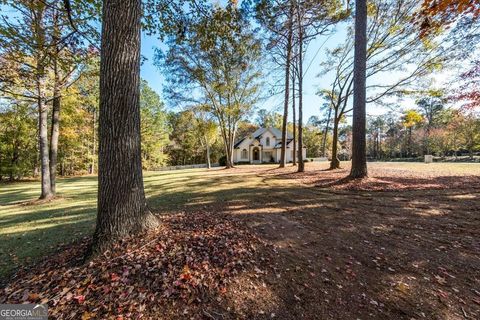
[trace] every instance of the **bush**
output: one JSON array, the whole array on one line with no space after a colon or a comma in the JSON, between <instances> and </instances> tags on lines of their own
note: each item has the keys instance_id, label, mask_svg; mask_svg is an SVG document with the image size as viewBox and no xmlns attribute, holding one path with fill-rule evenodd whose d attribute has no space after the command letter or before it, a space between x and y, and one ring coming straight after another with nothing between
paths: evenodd
<instances>
[{"instance_id":1,"label":"bush","mask_svg":"<svg viewBox=\"0 0 480 320\"><path fill-rule=\"evenodd\" d=\"M224 155L220 157L218 161L220 167L221 166L226 166L227 157Z\"/></svg>"}]
</instances>

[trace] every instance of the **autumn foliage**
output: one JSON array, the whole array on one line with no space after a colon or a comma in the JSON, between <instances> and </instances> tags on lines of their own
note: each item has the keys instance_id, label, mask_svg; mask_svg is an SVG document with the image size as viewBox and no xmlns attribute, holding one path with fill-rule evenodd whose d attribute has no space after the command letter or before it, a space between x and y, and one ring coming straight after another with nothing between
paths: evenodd
<instances>
[{"instance_id":1,"label":"autumn foliage","mask_svg":"<svg viewBox=\"0 0 480 320\"><path fill-rule=\"evenodd\" d=\"M454 22L460 15L470 15L475 19L480 17L480 2L477 0L424 0L422 6L421 15L421 26L422 34L427 34L436 29L443 26L447 26Z\"/></svg>"}]
</instances>

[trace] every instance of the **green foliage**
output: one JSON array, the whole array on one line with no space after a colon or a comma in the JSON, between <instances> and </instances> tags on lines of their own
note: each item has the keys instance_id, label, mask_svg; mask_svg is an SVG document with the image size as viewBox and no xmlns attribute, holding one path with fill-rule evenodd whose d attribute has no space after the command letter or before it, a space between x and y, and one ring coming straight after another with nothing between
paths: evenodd
<instances>
[{"instance_id":1,"label":"green foliage","mask_svg":"<svg viewBox=\"0 0 480 320\"><path fill-rule=\"evenodd\" d=\"M0 119L0 180L5 179L13 180L32 175L36 162L37 147L36 140L36 120L32 113L32 108L26 104L14 104L10 105L6 104L1 106Z\"/></svg>"},{"instance_id":2,"label":"green foliage","mask_svg":"<svg viewBox=\"0 0 480 320\"><path fill-rule=\"evenodd\" d=\"M145 169L154 169L165 165L168 159L164 150L169 141L169 131L167 114L164 110L164 105L159 96L152 88L150 88L146 80L142 80L140 87L141 130L142 142L142 164Z\"/></svg>"},{"instance_id":3,"label":"green foliage","mask_svg":"<svg viewBox=\"0 0 480 320\"><path fill-rule=\"evenodd\" d=\"M265 109L261 109L257 111L256 125L257 123L260 127L269 128L267 127L281 128L283 116L277 112L271 111L270 112Z\"/></svg>"},{"instance_id":4,"label":"green foliage","mask_svg":"<svg viewBox=\"0 0 480 320\"><path fill-rule=\"evenodd\" d=\"M258 98L260 87L260 62L261 46L243 12L230 3L227 7L212 6L208 12L198 12L189 16L188 21L181 33L169 34L167 43L169 47L166 53L156 50L156 64L163 72L167 81L165 89L165 94L169 101L177 105L205 105L210 114L215 117L220 129L229 164L232 164L233 152L233 146L239 121L249 115ZM187 21L187 17L180 17L180 21Z\"/></svg>"}]
</instances>

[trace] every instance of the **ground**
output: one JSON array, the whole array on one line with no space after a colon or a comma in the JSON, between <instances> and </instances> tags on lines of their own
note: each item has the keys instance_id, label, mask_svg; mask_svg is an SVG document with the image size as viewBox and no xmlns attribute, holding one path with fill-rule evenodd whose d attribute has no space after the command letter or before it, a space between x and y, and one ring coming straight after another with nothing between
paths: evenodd
<instances>
[{"instance_id":1,"label":"ground","mask_svg":"<svg viewBox=\"0 0 480 320\"><path fill-rule=\"evenodd\" d=\"M298 174L293 167L280 170L273 166L240 166L234 169L189 170L146 173L145 182L149 206L160 215L163 222L161 229L139 238L128 239L103 257L89 262L87 269L80 261L93 229L95 213L96 177L61 179L58 186L62 197L47 203L30 202L38 193L38 182L25 182L0 186L0 239L2 291L0 302L48 302L54 318L106 318L106 314L129 318L228 319L234 318L324 319L480 319L480 164L369 163L370 177L362 183L340 180L348 174L348 164L344 169L328 172L326 163L307 163L307 173Z\"/></svg>"}]
</instances>

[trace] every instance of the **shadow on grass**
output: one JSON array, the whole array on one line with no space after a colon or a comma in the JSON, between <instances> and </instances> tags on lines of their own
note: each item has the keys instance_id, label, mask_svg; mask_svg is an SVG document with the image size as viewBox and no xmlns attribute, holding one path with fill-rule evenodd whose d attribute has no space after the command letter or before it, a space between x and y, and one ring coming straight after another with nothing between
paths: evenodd
<instances>
[{"instance_id":1,"label":"shadow on grass","mask_svg":"<svg viewBox=\"0 0 480 320\"><path fill-rule=\"evenodd\" d=\"M191 212L202 210L226 214L244 222L262 239L275 246L277 254L271 262L276 271L265 275L266 288L280 302L268 310L259 310L253 307L248 316L254 318L273 313L280 319L317 318L340 319L353 317L375 319L407 319L423 317L436 318L454 318L462 315L462 310L470 315L480 315L480 310L474 302L474 288L478 287L480 255L479 230L480 193L464 180L460 181L463 189L452 187L434 190L350 191L335 193L328 190L302 186L288 179L289 174L264 179L251 173L226 175L196 171L191 174L164 173L147 175L145 179L149 206L159 214L180 211ZM0 240L14 250L5 254L16 252L17 258L10 256L8 263L17 266L53 250L60 243L67 242L93 232L95 205L85 205L25 213L0 218L1 230L24 224L34 214L31 223L45 224L40 228L1 234ZM404 178L391 178L387 183L422 184L454 183L459 177L437 177L423 180ZM232 299L218 306L218 312L226 314L238 308L238 300ZM94 197L95 193L84 188L73 198ZM56 225L48 225L48 219L57 219ZM84 184L82 178L70 182Z\"/></svg>"}]
</instances>

